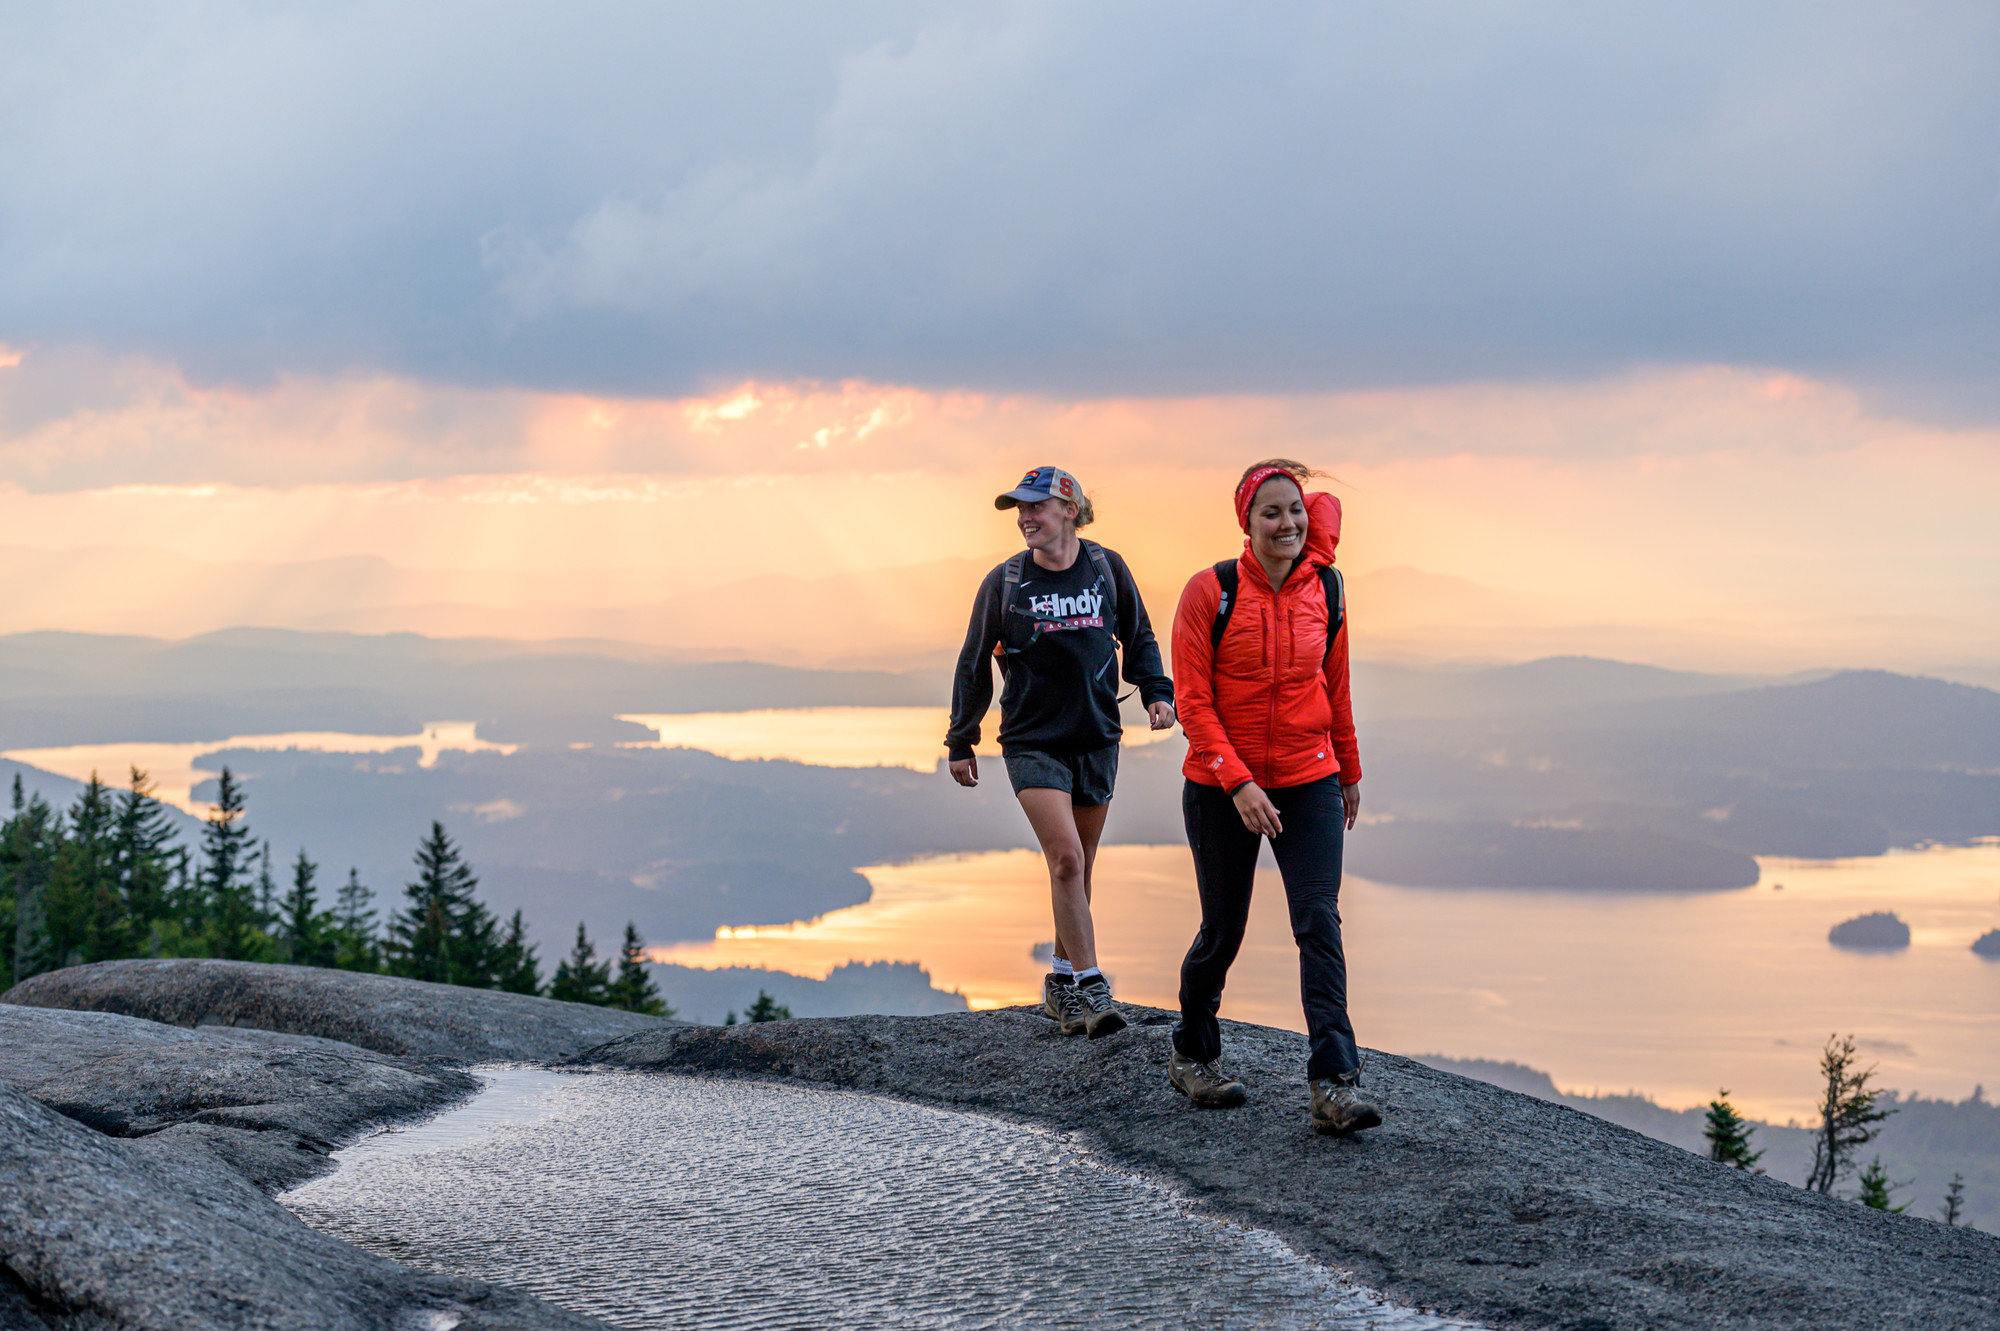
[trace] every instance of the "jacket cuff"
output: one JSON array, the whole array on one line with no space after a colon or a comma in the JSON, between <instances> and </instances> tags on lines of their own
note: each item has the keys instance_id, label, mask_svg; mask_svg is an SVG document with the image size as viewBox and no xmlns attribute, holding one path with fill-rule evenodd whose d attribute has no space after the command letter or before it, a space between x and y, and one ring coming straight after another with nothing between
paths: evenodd
<instances>
[{"instance_id":1,"label":"jacket cuff","mask_svg":"<svg viewBox=\"0 0 2000 1331\"><path fill-rule=\"evenodd\" d=\"M960 761L974 757L974 748L970 745L954 744L948 746L948 761Z\"/></svg>"}]
</instances>

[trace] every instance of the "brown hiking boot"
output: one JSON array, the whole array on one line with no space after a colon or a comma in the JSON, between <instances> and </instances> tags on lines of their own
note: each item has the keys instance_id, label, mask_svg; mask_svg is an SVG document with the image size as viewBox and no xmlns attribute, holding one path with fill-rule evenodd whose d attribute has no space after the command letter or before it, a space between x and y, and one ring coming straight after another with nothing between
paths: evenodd
<instances>
[{"instance_id":1,"label":"brown hiking boot","mask_svg":"<svg viewBox=\"0 0 2000 1331\"><path fill-rule=\"evenodd\" d=\"M1311 1114L1313 1130L1324 1134L1348 1136L1379 1125L1382 1121L1380 1109L1358 1095L1358 1073L1350 1073L1338 1078L1324 1078L1311 1081L1312 1101Z\"/></svg>"},{"instance_id":2,"label":"brown hiking boot","mask_svg":"<svg viewBox=\"0 0 2000 1331\"><path fill-rule=\"evenodd\" d=\"M1197 1106L1204 1108L1230 1108L1242 1105L1248 1096L1242 1081L1227 1076L1216 1061L1201 1063L1185 1057L1172 1048L1168 1071L1170 1085Z\"/></svg>"},{"instance_id":3,"label":"brown hiking boot","mask_svg":"<svg viewBox=\"0 0 2000 1331\"><path fill-rule=\"evenodd\" d=\"M1083 1035L1085 1027L1084 999L1078 996L1075 983L1067 983L1058 975L1051 974L1042 976L1042 1014L1062 1028L1063 1035Z\"/></svg>"},{"instance_id":4,"label":"brown hiking boot","mask_svg":"<svg viewBox=\"0 0 2000 1331\"><path fill-rule=\"evenodd\" d=\"M1073 990L1083 1011L1084 1027L1090 1039L1095 1040L1112 1034L1125 1028L1128 1022L1116 1005L1107 982L1099 975L1074 986ZM1069 1027L1065 1025L1065 1033L1069 1033Z\"/></svg>"}]
</instances>

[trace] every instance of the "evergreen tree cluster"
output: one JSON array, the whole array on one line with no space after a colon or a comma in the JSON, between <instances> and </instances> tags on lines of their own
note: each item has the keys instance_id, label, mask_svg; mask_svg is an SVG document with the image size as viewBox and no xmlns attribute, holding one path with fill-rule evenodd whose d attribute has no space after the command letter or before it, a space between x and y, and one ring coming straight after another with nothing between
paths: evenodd
<instances>
[{"instance_id":1,"label":"evergreen tree cluster","mask_svg":"<svg viewBox=\"0 0 2000 1331\"><path fill-rule=\"evenodd\" d=\"M36 974L68 966L131 957L208 957L345 969L598 1004L658 1015L672 1015L645 969L644 941L629 921L618 961L598 963L581 923L576 948L545 988L521 910L503 925L477 896L478 878L440 822L434 821L415 852L416 877L405 888L403 907L378 924L373 892L351 867L329 906L322 908L318 866L302 847L282 872L270 845L251 834L243 786L225 766L196 851L177 844L170 817L143 771L132 768L128 789L114 793L94 775L68 811L58 812L39 796L28 797L18 774L13 782L11 814L0 825L0 991Z\"/></svg>"}]
</instances>

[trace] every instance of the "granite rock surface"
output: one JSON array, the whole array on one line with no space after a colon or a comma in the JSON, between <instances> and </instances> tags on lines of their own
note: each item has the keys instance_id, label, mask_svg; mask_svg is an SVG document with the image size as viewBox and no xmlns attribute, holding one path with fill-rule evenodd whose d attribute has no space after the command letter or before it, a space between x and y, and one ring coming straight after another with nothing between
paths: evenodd
<instances>
[{"instance_id":1,"label":"granite rock surface","mask_svg":"<svg viewBox=\"0 0 2000 1331\"><path fill-rule=\"evenodd\" d=\"M543 1048L570 1049L618 1025L568 1005L460 990L427 996L414 981L375 986L308 985L287 1001L279 992L295 968L229 967L227 962L147 963L123 998L101 973L75 989L38 977L43 998L75 992L91 1007L150 1004L167 1013L201 1007L211 1023L193 1029L115 1012L0 1003L0 1328L220 1330L224 1328L565 1329L603 1326L517 1291L413 1270L318 1233L298 1221L271 1196L328 1169L332 1150L380 1125L429 1116L476 1093L479 1083L442 1052L478 1046L474 1031L518 1019L530 1004L525 1038ZM391 1055L319 1035L213 1024L234 993L251 995L234 1008L298 1025L338 1025L388 1045L426 1011L456 1014L457 1025L418 1045L429 1057Z\"/></svg>"},{"instance_id":2,"label":"granite rock surface","mask_svg":"<svg viewBox=\"0 0 2000 1331\"><path fill-rule=\"evenodd\" d=\"M30 977L0 997L0 1002L37 1007L112 1012L179 1027L241 1027L334 1040L383 1054L460 1063L521 1061L540 1062L565 1057L616 1037L670 1024L666 1019L541 998L337 970L215 960L113 960Z\"/></svg>"},{"instance_id":3,"label":"granite rock surface","mask_svg":"<svg viewBox=\"0 0 2000 1331\"><path fill-rule=\"evenodd\" d=\"M214 1154L159 1134L131 1141L105 1136L0 1082L0 1329L203 1331L253 1327L282 1331L566 1331L603 1325L502 1287L420 1273L310 1230Z\"/></svg>"},{"instance_id":4,"label":"granite rock surface","mask_svg":"<svg viewBox=\"0 0 2000 1331\"><path fill-rule=\"evenodd\" d=\"M252 1183L275 1192L324 1170L333 1148L375 1126L430 1115L478 1092L478 1079L456 1068L390 1057L329 1040L223 1028L188 1030L112 1013L49 1010L0 1004L0 1080L58 1113L112 1137L139 1138L165 1133L175 1140L202 1141L214 1152L234 1161Z\"/></svg>"},{"instance_id":5,"label":"granite rock surface","mask_svg":"<svg viewBox=\"0 0 2000 1331\"><path fill-rule=\"evenodd\" d=\"M1032 1008L914 1018L866 1017L786 1021L743 1027L682 1027L630 1035L584 1054L577 1063L664 1072L794 1079L973 1109L1070 1132L1110 1161L1166 1183L1212 1214L1275 1232L1301 1250L1405 1302L1498 1327L1617 1328L1992 1328L2000 1325L2000 1238L1888 1212L1727 1168L1580 1112L1376 1052L1366 1054L1365 1090L1385 1108L1384 1126L1347 1140L1311 1132L1302 1035L1225 1022L1226 1065L1251 1085L1251 1102L1239 1110L1198 1111L1166 1084L1168 1013L1130 1008L1136 1025L1101 1042L1063 1037Z\"/></svg>"}]
</instances>

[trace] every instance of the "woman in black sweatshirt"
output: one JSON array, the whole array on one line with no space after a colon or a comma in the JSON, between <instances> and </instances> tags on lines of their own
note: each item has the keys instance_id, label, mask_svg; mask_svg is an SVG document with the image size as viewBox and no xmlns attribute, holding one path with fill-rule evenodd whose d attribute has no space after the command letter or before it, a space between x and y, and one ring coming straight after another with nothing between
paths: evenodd
<instances>
[{"instance_id":1,"label":"woman in black sweatshirt","mask_svg":"<svg viewBox=\"0 0 2000 1331\"><path fill-rule=\"evenodd\" d=\"M1014 508L1026 548L991 571L981 585L955 672L951 722L946 738L951 777L965 787L977 786L980 725L992 699L991 659L997 656L1004 681L999 742L1012 787L1031 823L1049 866L1056 935L1054 968L1044 982L1044 1010L1069 1034L1108 1035L1126 1024L1098 967L1090 908L1091 870L1115 783L1119 738L1117 647L1124 646L1124 679L1138 688L1155 731L1174 725L1173 690L1132 575L1119 555L1075 534L1094 517L1077 479L1056 467L1039 467L994 502L997 509Z\"/></svg>"}]
</instances>

